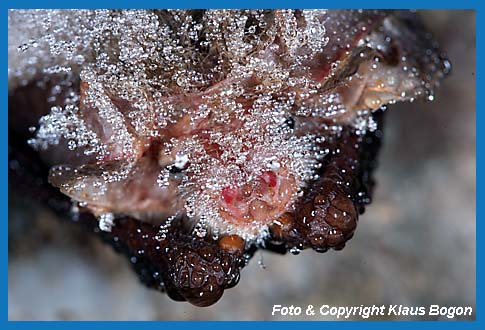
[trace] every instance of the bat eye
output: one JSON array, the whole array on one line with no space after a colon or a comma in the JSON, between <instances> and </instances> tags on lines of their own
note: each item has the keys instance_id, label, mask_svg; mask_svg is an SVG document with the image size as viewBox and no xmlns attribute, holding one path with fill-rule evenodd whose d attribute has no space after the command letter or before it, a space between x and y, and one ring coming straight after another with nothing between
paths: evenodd
<instances>
[{"instance_id":1,"label":"bat eye","mask_svg":"<svg viewBox=\"0 0 485 330\"><path fill-rule=\"evenodd\" d=\"M295 121L293 117L291 116L287 118L284 123L284 126L287 127L292 130L295 128Z\"/></svg>"},{"instance_id":2,"label":"bat eye","mask_svg":"<svg viewBox=\"0 0 485 330\"><path fill-rule=\"evenodd\" d=\"M169 173L175 175L181 173L183 169L173 165L172 165L167 169L169 169Z\"/></svg>"},{"instance_id":3,"label":"bat eye","mask_svg":"<svg viewBox=\"0 0 485 330\"><path fill-rule=\"evenodd\" d=\"M174 175L177 174L181 173L183 170L187 168L189 164L188 159L189 158L185 155L177 155L175 159L174 163L168 166L169 173Z\"/></svg>"}]
</instances>

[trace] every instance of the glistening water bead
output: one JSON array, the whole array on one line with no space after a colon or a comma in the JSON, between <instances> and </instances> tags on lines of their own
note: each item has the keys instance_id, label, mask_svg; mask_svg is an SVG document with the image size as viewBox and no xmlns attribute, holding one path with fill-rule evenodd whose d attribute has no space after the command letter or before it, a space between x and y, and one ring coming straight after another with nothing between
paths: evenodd
<instances>
[{"instance_id":1,"label":"glistening water bead","mask_svg":"<svg viewBox=\"0 0 485 330\"><path fill-rule=\"evenodd\" d=\"M296 253L308 247L322 253L330 248L341 249L354 232L359 214L369 202L373 183L371 176L381 136L381 118L385 104L421 98L434 99L433 90L451 66L413 13L404 11L341 10L15 10L9 12L9 41L17 42L18 52L9 49L9 87L12 92L34 80L45 91L51 112L40 114L39 124L29 142L51 167L49 182L79 205L79 212L96 217L103 236L132 259L135 268L148 285L165 291L173 298L206 307L218 300L225 289L236 285L240 271L258 248Z\"/></svg>"}]
</instances>

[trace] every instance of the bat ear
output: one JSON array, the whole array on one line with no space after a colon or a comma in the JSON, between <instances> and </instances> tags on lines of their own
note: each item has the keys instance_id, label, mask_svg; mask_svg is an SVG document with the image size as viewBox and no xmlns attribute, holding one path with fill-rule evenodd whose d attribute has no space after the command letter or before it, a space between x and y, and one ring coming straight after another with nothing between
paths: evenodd
<instances>
[{"instance_id":1,"label":"bat ear","mask_svg":"<svg viewBox=\"0 0 485 330\"><path fill-rule=\"evenodd\" d=\"M79 115L88 129L95 133L97 138L104 146L106 150L104 157L105 159L137 158L142 151L143 139L137 133L128 117L131 112L135 111L133 105L129 102L114 96L103 89L83 81L80 84L80 98Z\"/></svg>"},{"instance_id":2,"label":"bat ear","mask_svg":"<svg viewBox=\"0 0 485 330\"><path fill-rule=\"evenodd\" d=\"M110 202L109 185L113 178L118 178L118 182L123 176L127 176L131 171L132 165L124 161L113 161L105 163L88 164L77 167L73 167L68 165L60 165L52 167L49 172L49 183L58 188L65 194L78 201L86 203L93 206L97 206L110 209Z\"/></svg>"}]
</instances>

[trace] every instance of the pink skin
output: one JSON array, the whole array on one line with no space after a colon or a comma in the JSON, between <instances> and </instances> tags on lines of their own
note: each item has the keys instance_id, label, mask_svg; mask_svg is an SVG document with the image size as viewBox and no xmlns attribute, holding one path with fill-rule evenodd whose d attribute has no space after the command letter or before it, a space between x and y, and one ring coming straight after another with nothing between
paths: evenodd
<instances>
[{"instance_id":1,"label":"pink skin","mask_svg":"<svg viewBox=\"0 0 485 330\"><path fill-rule=\"evenodd\" d=\"M285 212L293 194L297 188L296 182L293 176L285 169L281 169L277 171L265 171L255 180L246 184L240 188L229 186L225 187L221 192L220 205L220 213L226 221L236 225L242 225L253 222L261 224L269 224L276 218Z\"/></svg>"}]
</instances>

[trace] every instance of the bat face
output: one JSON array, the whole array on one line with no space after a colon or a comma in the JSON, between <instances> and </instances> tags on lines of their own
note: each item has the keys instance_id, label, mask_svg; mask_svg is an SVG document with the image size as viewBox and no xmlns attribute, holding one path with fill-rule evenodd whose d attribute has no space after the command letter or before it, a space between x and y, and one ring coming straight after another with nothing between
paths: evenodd
<instances>
[{"instance_id":1,"label":"bat face","mask_svg":"<svg viewBox=\"0 0 485 330\"><path fill-rule=\"evenodd\" d=\"M78 13L40 13L50 18L47 29L55 29L57 14L65 25L80 15L78 31L64 30L72 40L85 40L73 47L84 54L81 60L74 50L67 56L62 34L58 40L42 39L50 48L61 47L60 64L50 63L52 56L36 58L50 70L59 69L49 79L54 106L41 119L35 137L29 141L50 165L49 182L79 204L84 212L97 217L104 236L129 255L141 250L138 272L155 271L159 277L146 280L147 284L167 291L171 297L204 307L220 299L224 289L237 284L240 270L259 246L282 252L311 248L322 253L330 248L341 249L354 232L359 214L369 201L373 183L371 178L381 134L382 110L386 104L421 98L433 99L433 90L451 67L413 13L408 12L299 10L245 11L85 11ZM22 70L10 80L25 78Z\"/></svg>"}]
</instances>

